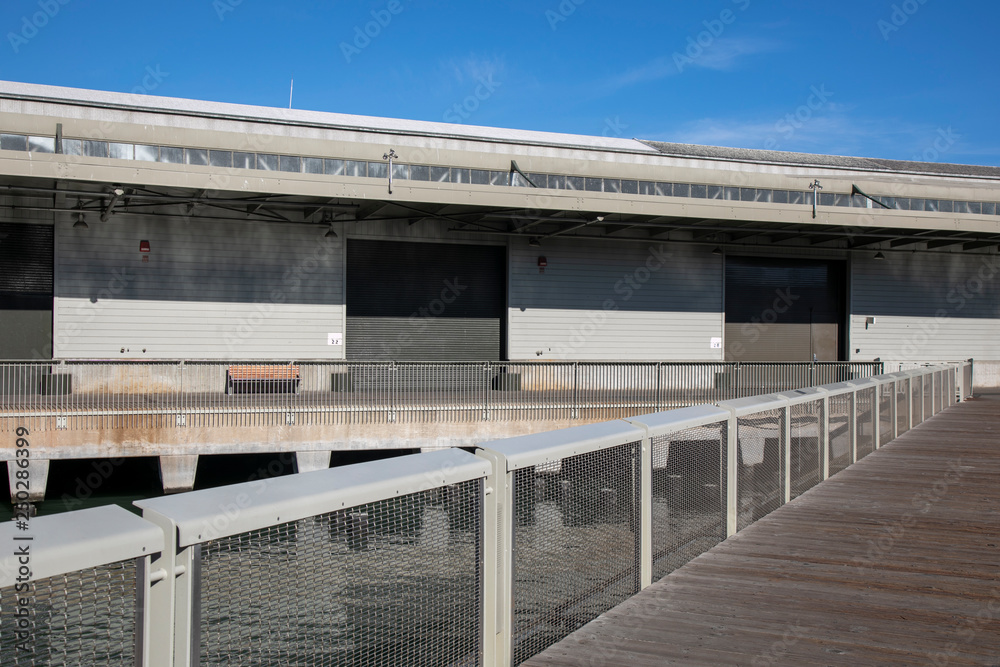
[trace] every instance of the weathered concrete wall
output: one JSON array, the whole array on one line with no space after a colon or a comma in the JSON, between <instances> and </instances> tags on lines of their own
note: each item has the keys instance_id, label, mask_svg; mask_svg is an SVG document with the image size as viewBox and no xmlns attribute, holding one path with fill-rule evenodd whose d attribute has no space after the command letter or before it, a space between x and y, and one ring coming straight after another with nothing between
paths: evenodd
<instances>
[{"instance_id":1,"label":"weathered concrete wall","mask_svg":"<svg viewBox=\"0 0 1000 667\"><path fill-rule=\"evenodd\" d=\"M439 423L425 422L385 424L269 425L233 427L190 427L71 430L36 430L31 432L31 451L34 459L73 459L289 452L432 448L470 446L486 441L558 429L613 418L599 415L583 420L553 420L458 423ZM0 460L10 460L15 456L12 440L0 447Z\"/></svg>"}]
</instances>

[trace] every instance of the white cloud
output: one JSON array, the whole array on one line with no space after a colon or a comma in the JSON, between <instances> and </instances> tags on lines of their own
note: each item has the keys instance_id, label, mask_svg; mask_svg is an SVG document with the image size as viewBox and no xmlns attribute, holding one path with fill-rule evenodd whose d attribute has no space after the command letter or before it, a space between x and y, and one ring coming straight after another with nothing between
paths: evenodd
<instances>
[{"instance_id":1,"label":"white cloud","mask_svg":"<svg viewBox=\"0 0 1000 667\"><path fill-rule=\"evenodd\" d=\"M736 38L732 39L720 38L707 47L700 57L692 58L693 66L716 70L729 70L735 68L739 61L745 57L762 53L772 52L778 49L778 44L767 40L748 38Z\"/></svg>"},{"instance_id":2,"label":"white cloud","mask_svg":"<svg viewBox=\"0 0 1000 667\"><path fill-rule=\"evenodd\" d=\"M452 58L441 63L441 70L459 86L467 85L471 82L475 82L492 77L499 78L505 69L505 62L502 56L484 57L472 55L462 58Z\"/></svg>"},{"instance_id":3,"label":"white cloud","mask_svg":"<svg viewBox=\"0 0 1000 667\"><path fill-rule=\"evenodd\" d=\"M778 42L751 38L717 38L706 47L699 47L701 51L692 51L693 57L684 48L680 48L669 55L659 57L610 78L598 86L607 94L637 84L647 83L682 74L691 68L699 68L720 71L728 71L736 68L744 58L757 54L775 51L779 48Z\"/></svg>"}]
</instances>

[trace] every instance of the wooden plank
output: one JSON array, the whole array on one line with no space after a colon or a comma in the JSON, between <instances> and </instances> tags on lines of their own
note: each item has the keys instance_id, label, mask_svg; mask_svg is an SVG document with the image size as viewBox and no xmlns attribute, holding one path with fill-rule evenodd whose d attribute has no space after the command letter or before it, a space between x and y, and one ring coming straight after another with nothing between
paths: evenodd
<instances>
[{"instance_id":1,"label":"wooden plank","mask_svg":"<svg viewBox=\"0 0 1000 667\"><path fill-rule=\"evenodd\" d=\"M1000 400L975 400L951 407L707 552L523 664L527 667L583 665L900 665L1000 665L1000 434Z\"/></svg>"}]
</instances>

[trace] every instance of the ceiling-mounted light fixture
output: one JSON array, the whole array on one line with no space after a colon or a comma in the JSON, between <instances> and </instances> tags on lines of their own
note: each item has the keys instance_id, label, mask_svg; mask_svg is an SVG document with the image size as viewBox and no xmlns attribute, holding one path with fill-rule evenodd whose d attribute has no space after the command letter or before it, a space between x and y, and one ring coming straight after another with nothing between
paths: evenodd
<instances>
[{"instance_id":1,"label":"ceiling-mounted light fixture","mask_svg":"<svg viewBox=\"0 0 1000 667\"><path fill-rule=\"evenodd\" d=\"M530 237L528 241L529 248L530 247L540 247L540 240L536 237Z\"/></svg>"},{"instance_id":2,"label":"ceiling-mounted light fixture","mask_svg":"<svg viewBox=\"0 0 1000 667\"><path fill-rule=\"evenodd\" d=\"M333 218L329 210L325 210L323 215L322 222L328 226L327 230L324 235L324 238L339 238L333 227Z\"/></svg>"},{"instance_id":3,"label":"ceiling-mounted light fixture","mask_svg":"<svg viewBox=\"0 0 1000 667\"><path fill-rule=\"evenodd\" d=\"M712 254L717 256L721 256L723 253L722 249L718 246L717 246L712 250Z\"/></svg>"},{"instance_id":4,"label":"ceiling-mounted light fixture","mask_svg":"<svg viewBox=\"0 0 1000 667\"><path fill-rule=\"evenodd\" d=\"M89 225L86 223L84 214L81 212L77 214L77 220L73 224L73 228L78 229L82 229L84 230L89 229Z\"/></svg>"},{"instance_id":5,"label":"ceiling-mounted light fixture","mask_svg":"<svg viewBox=\"0 0 1000 667\"><path fill-rule=\"evenodd\" d=\"M873 260L885 260L886 258L884 254L880 251L878 251L874 256Z\"/></svg>"}]
</instances>

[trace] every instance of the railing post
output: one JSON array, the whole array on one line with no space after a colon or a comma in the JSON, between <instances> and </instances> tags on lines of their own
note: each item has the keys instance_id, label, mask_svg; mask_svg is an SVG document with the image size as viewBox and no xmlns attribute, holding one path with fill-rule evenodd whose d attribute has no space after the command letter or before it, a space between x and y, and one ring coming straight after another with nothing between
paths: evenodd
<instances>
[{"instance_id":1,"label":"railing post","mask_svg":"<svg viewBox=\"0 0 1000 667\"><path fill-rule=\"evenodd\" d=\"M652 443L648 431L641 444L640 457L640 523L639 527L640 535L640 590L652 584Z\"/></svg>"},{"instance_id":2,"label":"railing post","mask_svg":"<svg viewBox=\"0 0 1000 667\"><path fill-rule=\"evenodd\" d=\"M891 383L892 389L892 396L890 414L891 412L891 424L892 440L895 440L898 436L898 392L899 388L898 383L898 379L894 379Z\"/></svg>"},{"instance_id":3,"label":"railing post","mask_svg":"<svg viewBox=\"0 0 1000 667\"><path fill-rule=\"evenodd\" d=\"M849 393L851 404L848 414L849 416L848 432L850 440L850 464L857 462L857 450L858 432L859 426L857 417L859 410L858 390L856 389Z\"/></svg>"},{"instance_id":4,"label":"railing post","mask_svg":"<svg viewBox=\"0 0 1000 667\"><path fill-rule=\"evenodd\" d=\"M152 557L147 578L150 583L148 594L149 615L147 621L149 628L148 667L189 667L198 663L200 641L193 641L196 630L199 588L194 582L200 575L194 547L179 550L177 546L177 526L172 520L156 512L145 510L142 517L162 528L166 539L163 552Z\"/></svg>"},{"instance_id":5,"label":"railing post","mask_svg":"<svg viewBox=\"0 0 1000 667\"><path fill-rule=\"evenodd\" d=\"M786 406L783 410L783 432L782 437L784 445L783 448L783 475L784 497L784 503L790 502L791 498L791 468L790 464L791 450L791 406Z\"/></svg>"},{"instance_id":6,"label":"railing post","mask_svg":"<svg viewBox=\"0 0 1000 667\"><path fill-rule=\"evenodd\" d=\"M731 411L728 421L728 429L726 453L727 469L726 488L727 508L726 506L727 537L734 535L738 529L738 487L738 420L734 411Z\"/></svg>"},{"instance_id":7,"label":"railing post","mask_svg":"<svg viewBox=\"0 0 1000 667\"><path fill-rule=\"evenodd\" d=\"M823 430L821 446L822 454L822 480L826 481L829 477L830 433L829 404L829 395L824 395L822 400L823 410Z\"/></svg>"},{"instance_id":8,"label":"railing post","mask_svg":"<svg viewBox=\"0 0 1000 667\"><path fill-rule=\"evenodd\" d=\"M881 418L881 400L883 384L879 383L875 385L874 393L874 401L872 407L871 417L873 426L873 452L880 448Z\"/></svg>"},{"instance_id":9,"label":"railing post","mask_svg":"<svg viewBox=\"0 0 1000 667\"><path fill-rule=\"evenodd\" d=\"M491 470L483 488L484 497L483 508L483 603L482 646L484 667L507 667L509 660L506 648L510 645L504 639L506 625L504 612L505 596L508 588L505 567L509 567L510 560L506 555L509 549L506 519L510 505L506 504L509 494L505 459L492 452L480 450L476 453L491 463Z\"/></svg>"},{"instance_id":10,"label":"railing post","mask_svg":"<svg viewBox=\"0 0 1000 667\"><path fill-rule=\"evenodd\" d=\"M975 382L974 377L975 373L974 366L974 361L971 357L969 360L970 375L970 379L968 391L968 394L970 397L974 395L974 390Z\"/></svg>"},{"instance_id":11,"label":"railing post","mask_svg":"<svg viewBox=\"0 0 1000 667\"><path fill-rule=\"evenodd\" d=\"M915 415L911 416L911 428L916 425L918 425L925 420L924 409L925 376L923 375L921 370L921 374L917 376L919 379L919 394L917 394L917 404L919 412L915 411ZM915 417L918 420L915 425L913 422ZM913 390L911 381L911 391ZM913 397L911 395L911 403ZM919 418L915 416L919 414Z\"/></svg>"}]
</instances>

